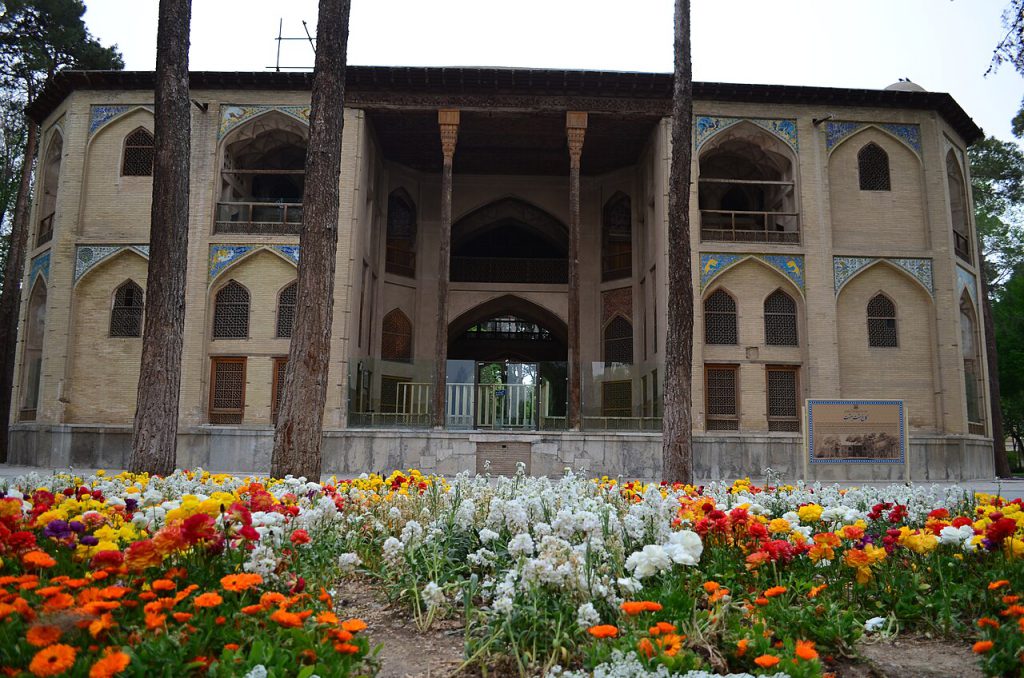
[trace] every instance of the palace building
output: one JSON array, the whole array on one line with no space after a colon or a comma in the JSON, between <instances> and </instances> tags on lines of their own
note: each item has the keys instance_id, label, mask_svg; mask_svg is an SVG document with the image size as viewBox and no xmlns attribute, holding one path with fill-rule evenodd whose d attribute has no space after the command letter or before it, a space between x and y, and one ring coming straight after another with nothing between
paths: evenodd
<instances>
[{"instance_id":1,"label":"palace building","mask_svg":"<svg viewBox=\"0 0 1024 678\"><path fill-rule=\"evenodd\" d=\"M480 469L506 473L522 461L533 474L559 474L568 466L591 473L658 478L668 281L667 218L672 76L667 74L488 68L355 67L348 67L344 134L334 319L323 450L325 471L346 474L409 467L445 473ZM903 399L906 408L910 468L914 479L960 479L993 476L990 407L966 147L982 134L953 98L902 81L881 91L695 82L690 220L695 308L693 386L695 475L702 479L760 476L767 466L791 479L804 474L804 399ZM29 111L40 126L40 151L25 272L12 419L12 462L54 467L120 467L129 448L141 352L152 188L153 72L69 72L58 75ZM307 141L311 73L193 73L190 224L178 466L238 471L267 471L294 315ZM811 464L811 479L902 479L902 465ZM450 207L450 254L442 262L440 237ZM580 229L578 266L570 266L573 223ZM434 384L438 356L448 361L443 389ZM438 317L439 287L447 289L447 317Z\"/></svg>"}]
</instances>

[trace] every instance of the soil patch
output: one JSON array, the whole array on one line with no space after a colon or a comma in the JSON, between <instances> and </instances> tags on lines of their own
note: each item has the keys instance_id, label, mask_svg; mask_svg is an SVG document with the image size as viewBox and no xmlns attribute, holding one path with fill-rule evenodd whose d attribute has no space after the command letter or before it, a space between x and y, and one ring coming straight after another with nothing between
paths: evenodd
<instances>
[{"instance_id":1,"label":"soil patch","mask_svg":"<svg viewBox=\"0 0 1024 678\"><path fill-rule=\"evenodd\" d=\"M966 643L952 640L910 636L900 638L861 643L857 647L861 660L856 667L850 666L847 673L840 669L837 675L846 678L860 678L868 676L876 678L983 678L984 675L978 666L977 660Z\"/></svg>"}]
</instances>

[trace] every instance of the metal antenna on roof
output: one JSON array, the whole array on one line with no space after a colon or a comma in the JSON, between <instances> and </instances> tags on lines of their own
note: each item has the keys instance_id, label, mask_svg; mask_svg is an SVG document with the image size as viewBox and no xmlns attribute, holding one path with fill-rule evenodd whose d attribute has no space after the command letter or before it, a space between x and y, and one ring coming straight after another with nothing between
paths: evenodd
<instances>
[{"instance_id":1,"label":"metal antenna on roof","mask_svg":"<svg viewBox=\"0 0 1024 678\"><path fill-rule=\"evenodd\" d=\"M316 51L316 47L315 44L314 39L309 32L307 22L303 19L302 24L308 40L315 55Z\"/></svg>"},{"instance_id":2,"label":"metal antenna on roof","mask_svg":"<svg viewBox=\"0 0 1024 678\"><path fill-rule=\"evenodd\" d=\"M274 39L277 43L275 65L266 67L277 72L284 70L312 70L312 66L281 66L281 58L282 42L287 41L307 41L311 46L315 55L315 39L310 33L308 29L307 23L304 19L302 23L304 30L306 36L292 37L286 37L283 33L283 17L279 21L279 29L278 36Z\"/></svg>"}]
</instances>

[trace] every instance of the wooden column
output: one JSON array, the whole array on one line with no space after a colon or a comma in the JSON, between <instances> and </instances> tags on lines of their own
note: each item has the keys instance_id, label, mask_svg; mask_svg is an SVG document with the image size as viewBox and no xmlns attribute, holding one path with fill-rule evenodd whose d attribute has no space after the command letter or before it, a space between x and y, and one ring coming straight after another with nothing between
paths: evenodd
<instances>
[{"instance_id":1,"label":"wooden column","mask_svg":"<svg viewBox=\"0 0 1024 678\"><path fill-rule=\"evenodd\" d=\"M443 109L438 111L438 118L443 156L441 208L441 217L439 241L438 290L436 315L437 319L435 346L435 373L433 407L433 425L435 429L441 429L445 427L446 370L448 335L447 319L449 314L447 308L450 272L450 248L452 217L452 165L458 134L460 111Z\"/></svg>"},{"instance_id":2,"label":"wooden column","mask_svg":"<svg viewBox=\"0 0 1024 678\"><path fill-rule=\"evenodd\" d=\"M567 429L575 431L581 429L581 382L580 335L579 260L580 234L580 172L582 151L588 119L587 112L568 111L566 117L566 125L570 162L569 189L569 214L570 244L568 262L568 400Z\"/></svg>"}]
</instances>

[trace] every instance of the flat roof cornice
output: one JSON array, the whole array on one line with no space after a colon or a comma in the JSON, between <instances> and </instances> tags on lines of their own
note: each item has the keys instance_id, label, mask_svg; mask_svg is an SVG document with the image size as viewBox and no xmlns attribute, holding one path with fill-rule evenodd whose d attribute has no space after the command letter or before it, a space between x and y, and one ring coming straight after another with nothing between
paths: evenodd
<instances>
[{"instance_id":1,"label":"flat roof cornice","mask_svg":"<svg viewBox=\"0 0 1024 678\"><path fill-rule=\"evenodd\" d=\"M347 102L355 106L433 107L445 105L471 107L503 106L533 108L553 108L561 105L588 104L587 109L667 115L671 109L672 74L658 73L479 67L406 67L348 66L346 76ZM694 82L694 100L931 110L938 112L969 145L982 137L982 131L948 93L931 92L704 82ZM76 90L153 90L155 83L154 71L67 71L57 74L27 111L37 123L45 119L70 93ZM312 72L232 72L200 71L190 73L190 87L194 90L228 89L239 90L311 90Z\"/></svg>"}]
</instances>

